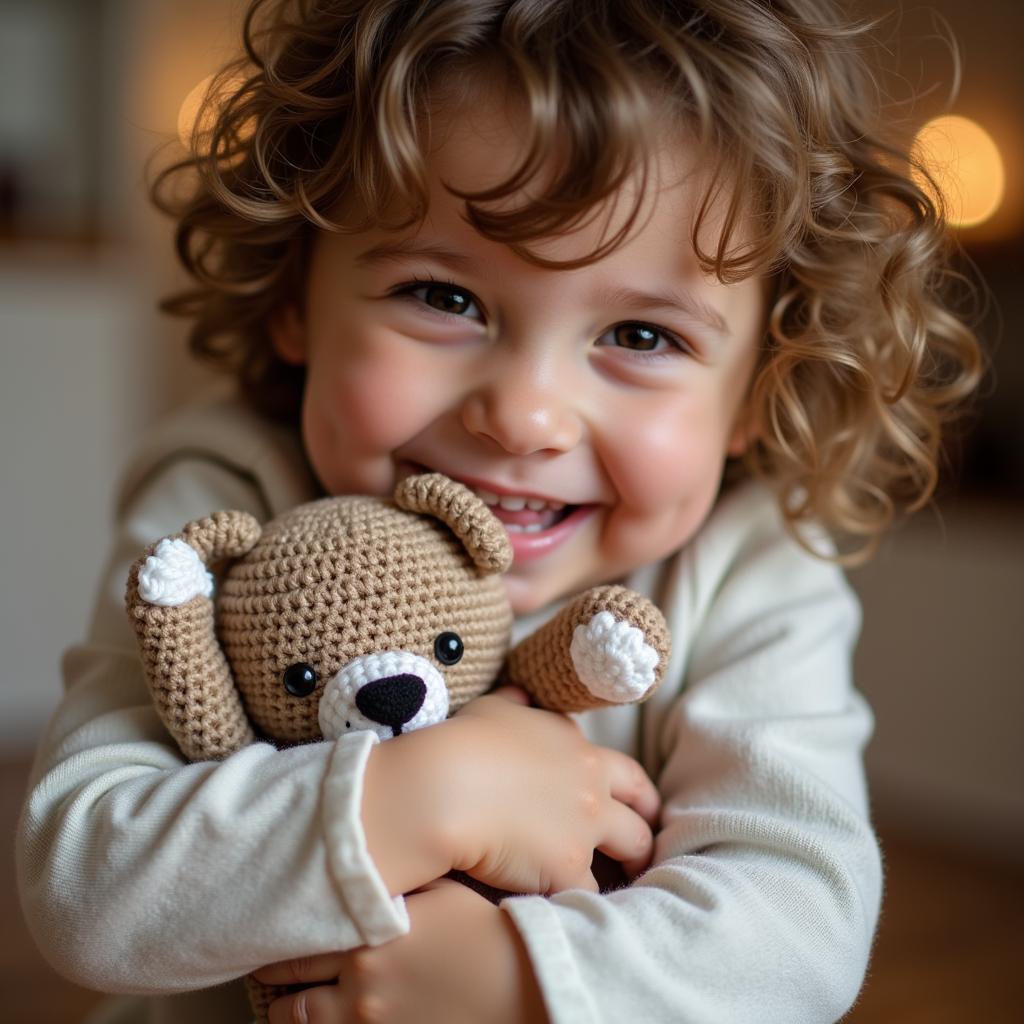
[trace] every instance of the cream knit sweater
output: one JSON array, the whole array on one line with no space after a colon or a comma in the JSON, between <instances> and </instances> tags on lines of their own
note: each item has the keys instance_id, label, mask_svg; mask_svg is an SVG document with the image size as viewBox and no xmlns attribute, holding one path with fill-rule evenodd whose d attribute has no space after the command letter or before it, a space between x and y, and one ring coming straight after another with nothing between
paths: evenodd
<instances>
[{"instance_id":1,"label":"cream knit sweater","mask_svg":"<svg viewBox=\"0 0 1024 1024\"><path fill-rule=\"evenodd\" d=\"M579 891L504 901L528 947L553 1024L604 1022L766 1024L836 1021L849 1007L862 983L879 907L882 871L868 815L860 755L871 729L870 713L850 683L851 651L860 621L857 606L839 570L806 554L786 536L768 491L746 483L723 496L700 534L678 556L635 573L626 583L655 597L673 629L674 651L666 683L649 703L580 715L587 736L638 757L661 790L665 807L654 866L631 887L601 896ZM389 897L366 851L359 816L362 771L372 740L365 734L278 752L259 743L220 763L186 764L151 707L122 605L127 566L147 544L201 515L231 506L266 518L312 495L315 488L294 437L228 401L183 413L146 441L123 487L117 538L87 641L65 655L66 694L41 744L17 838L19 881L25 913L38 945L59 972L92 989L143 996L112 1006L105 1020L228 1024L249 1019L238 977L259 965L299 955L386 941L408 928L403 902Z\"/></svg>"}]
</instances>

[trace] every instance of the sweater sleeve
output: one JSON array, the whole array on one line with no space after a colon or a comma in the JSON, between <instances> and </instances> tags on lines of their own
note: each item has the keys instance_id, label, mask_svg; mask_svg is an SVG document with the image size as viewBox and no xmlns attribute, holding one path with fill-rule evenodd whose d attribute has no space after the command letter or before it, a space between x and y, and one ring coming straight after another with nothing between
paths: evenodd
<instances>
[{"instance_id":1,"label":"sweater sleeve","mask_svg":"<svg viewBox=\"0 0 1024 1024\"><path fill-rule=\"evenodd\" d=\"M685 579L677 599L691 623L679 629L684 636L685 685L645 722L655 753L664 811L653 866L631 886L602 896L573 890L547 900L527 897L504 901L529 951L553 1024L637 1020L658 1024L699 1022L825 1024L838 1020L854 1002L865 972L880 902L881 868L877 844L868 820L860 753L871 731L871 714L851 684L851 653L859 625L859 607L837 568L807 555L774 527L722 543L723 531L686 555Z\"/></svg>"},{"instance_id":2,"label":"sweater sleeve","mask_svg":"<svg viewBox=\"0 0 1024 1024\"><path fill-rule=\"evenodd\" d=\"M170 993L212 986L279 959L382 942L408 930L403 901L390 897L367 853L360 816L363 769L374 739L365 734L278 751L266 744L255 744L220 763L186 763L152 708L122 603L128 565L148 543L217 508L242 508L264 519L269 513L253 480L207 458L181 458L163 466L126 507L87 641L64 656L66 695L52 719L38 752L17 836L17 860L23 911L41 951L59 972L87 987L109 992Z\"/></svg>"}]
</instances>

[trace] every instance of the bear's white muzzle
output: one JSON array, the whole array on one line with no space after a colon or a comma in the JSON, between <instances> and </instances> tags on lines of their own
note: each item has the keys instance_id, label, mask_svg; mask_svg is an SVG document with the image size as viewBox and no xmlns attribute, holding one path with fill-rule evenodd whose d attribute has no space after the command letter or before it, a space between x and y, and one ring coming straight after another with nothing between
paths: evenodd
<instances>
[{"instance_id":1,"label":"bear's white muzzle","mask_svg":"<svg viewBox=\"0 0 1024 1024\"><path fill-rule=\"evenodd\" d=\"M424 657L405 651L383 651L360 656L345 664L327 684L320 701L318 716L321 731L325 739L335 739L348 732L367 730L375 732L381 740L443 721L448 716L449 702L447 683L439 670Z\"/></svg>"}]
</instances>

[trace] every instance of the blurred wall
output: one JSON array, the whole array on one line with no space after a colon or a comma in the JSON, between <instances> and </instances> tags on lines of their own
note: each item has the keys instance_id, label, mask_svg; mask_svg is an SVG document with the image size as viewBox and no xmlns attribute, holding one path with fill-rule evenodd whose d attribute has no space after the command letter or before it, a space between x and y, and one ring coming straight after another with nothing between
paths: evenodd
<instances>
[{"instance_id":1,"label":"blurred wall","mask_svg":"<svg viewBox=\"0 0 1024 1024\"><path fill-rule=\"evenodd\" d=\"M0 119L0 170L7 166L7 216L0 242L0 578L0 758L30 751L43 722L59 698L60 649L84 635L94 585L109 543L113 493L118 474L141 429L209 381L183 356L182 328L156 313L155 299L181 281L172 262L169 226L150 209L144 195L143 164L155 147L173 140L179 104L192 87L215 69L232 43L239 4L225 0L0 0L0 78L6 112ZM18 210L12 211L11 166L28 167L18 180Z\"/></svg>"},{"instance_id":2,"label":"blurred wall","mask_svg":"<svg viewBox=\"0 0 1024 1024\"><path fill-rule=\"evenodd\" d=\"M892 76L886 87L892 97L919 96L905 111L911 125L948 111L975 119L994 137L1003 157L1007 177L1003 204L988 223L959 232L966 256L989 288L988 309L979 304L979 329L992 369L962 445L963 462L955 466L937 507L921 513L890 537L875 562L850 575L865 604L864 632L857 659L858 680L877 711L877 735L866 756L876 805L889 821L1004 857L1024 861L1024 614L1024 293L1019 284L1024 258L1024 65L1018 54L1024 34L1024 6L1014 0L932 0L924 4L894 6L881 0L868 0L859 7L887 18ZM963 76L952 108L947 107L954 61L948 42L952 30Z\"/></svg>"},{"instance_id":3,"label":"blurred wall","mask_svg":"<svg viewBox=\"0 0 1024 1024\"><path fill-rule=\"evenodd\" d=\"M142 188L142 161L156 145L172 138L180 101L232 48L240 0L0 0L0 39L10 25L40 46L39 23L51 25L53 54L78 68L69 95L93 136L74 135L72 151L51 150L48 160L79 159L94 169L71 178L94 185L91 206L76 192L65 233L46 224L0 243L0 521L5 527L0 536L0 759L28 751L59 695L58 652L85 630L91 591L108 541L112 492L119 468L144 425L207 383L182 355L182 327L156 316L153 303L179 279L170 257L169 228L147 207ZM865 630L857 661L858 680L877 710L878 732L867 756L879 812L951 842L978 844L1002 856L1024 857L1024 748L1019 737L1024 719L1024 503L1004 487L963 492L894 533L874 564L851 575L865 602ZM964 95L973 117L990 108L1008 117L1024 96L1016 44L1024 35L1019 6L979 0L966 12L944 3L968 47ZM1017 449L1024 448L1024 433L1016 435L1024 399L1011 370L989 400L1006 415L992 429ZM926 83L943 75L941 49L907 45L901 57L908 77ZM1007 367L1021 362L1019 303L1016 286L1000 299L1009 315L1002 348ZM51 102L45 89L20 88L17 126L34 124L30 105ZM5 65L0 43L0 85L17 73L32 75L33 61ZM1015 282L1021 263L1007 262L1000 289ZM1021 160L1011 167L1013 196L1022 194ZM92 40L83 53L74 42L76 30ZM28 131L33 146L46 146L48 135Z\"/></svg>"},{"instance_id":4,"label":"blurred wall","mask_svg":"<svg viewBox=\"0 0 1024 1024\"><path fill-rule=\"evenodd\" d=\"M926 510L891 537L873 563L850 574L864 606L864 629L856 660L857 679L876 712L876 735L866 755L875 809L892 826L987 852L1006 860L1024 861L1024 638L1024 518L1020 504L969 500L945 503L939 510Z\"/></svg>"}]
</instances>

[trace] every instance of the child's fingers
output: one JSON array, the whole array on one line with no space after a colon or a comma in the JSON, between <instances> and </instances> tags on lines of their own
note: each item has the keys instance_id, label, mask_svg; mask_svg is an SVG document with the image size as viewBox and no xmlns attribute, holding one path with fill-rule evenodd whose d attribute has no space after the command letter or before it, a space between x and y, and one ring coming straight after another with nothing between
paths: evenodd
<instances>
[{"instance_id":1,"label":"child's fingers","mask_svg":"<svg viewBox=\"0 0 1024 1024\"><path fill-rule=\"evenodd\" d=\"M652 829L657 827L661 806L661 799L657 789L638 762L621 752L605 748L605 753L611 793L614 799L631 808L645 820Z\"/></svg>"},{"instance_id":2,"label":"child's fingers","mask_svg":"<svg viewBox=\"0 0 1024 1024\"><path fill-rule=\"evenodd\" d=\"M314 1024L339 1021L343 1019L340 1015L342 1007L343 997L337 986L318 986L278 998L270 1004L268 1015L269 1024L294 1024L297 1020Z\"/></svg>"},{"instance_id":3,"label":"child's fingers","mask_svg":"<svg viewBox=\"0 0 1024 1024\"><path fill-rule=\"evenodd\" d=\"M640 815L624 804L615 804L610 811L610 825L606 836L597 847L601 852L621 863L628 877L633 878L648 866L653 854L654 840L652 832L648 824Z\"/></svg>"},{"instance_id":4,"label":"child's fingers","mask_svg":"<svg viewBox=\"0 0 1024 1024\"><path fill-rule=\"evenodd\" d=\"M579 874L552 875L546 895L576 889L596 893L600 892L600 886L595 876L591 870L586 870Z\"/></svg>"},{"instance_id":5,"label":"child's fingers","mask_svg":"<svg viewBox=\"0 0 1024 1024\"><path fill-rule=\"evenodd\" d=\"M292 959L265 966L252 973L254 977L263 984L278 985L332 981L339 978L346 954L335 952Z\"/></svg>"}]
</instances>

